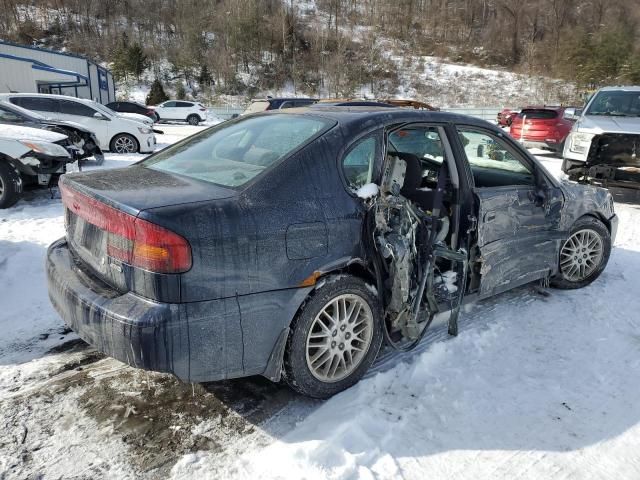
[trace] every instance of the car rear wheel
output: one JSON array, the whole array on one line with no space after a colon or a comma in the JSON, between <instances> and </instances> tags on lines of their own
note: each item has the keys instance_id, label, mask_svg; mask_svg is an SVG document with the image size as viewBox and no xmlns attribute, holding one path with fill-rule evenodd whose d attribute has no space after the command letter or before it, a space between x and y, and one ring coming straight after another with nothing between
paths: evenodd
<instances>
[{"instance_id":1,"label":"car rear wheel","mask_svg":"<svg viewBox=\"0 0 640 480\"><path fill-rule=\"evenodd\" d=\"M111 141L110 144L110 149L112 152L122 154L135 153L139 151L139 146L138 142L134 136L127 134L124 133L116 135Z\"/></svg>"},{"instance_id":2,"label":"car rear wheel","mask_svg":"<svg viewBox=\"0 0 640 480\"><path fill-rule=\"evenodd\" d=\"M557 288L568 289L582 288L593 282L602 272L607 265L611 249L611 238L607 227L599 220L593 217L583 217L575 223L570 232L569 236L560 249L559 272L552 280L552 285Z\"/></svg>"},{"instance_id":3,"label":"car rear wheel","mask_svg":"<svg viewBox=\"0 0 640 480\"><path fill-rule=\"evenodd\" d=\"M348 276L341 276L328 279L313 294L306 302L292 324L285 354L285 377L288 384L295 390L307 396L318 398L327 398L355 384L364 374L373 362L381 346L382 338L380 305L377 298L360 278Z\"/></svg>"},{"instance_id":4,"label":"car rear wheel","mask_svg":"<svg viewBox=\"0 0 640 480\"><path fill-rule=\"evenodd\" d=\"M200 122L200 118L196 115L189 115L187 118L187 122L191 125L197 126Z\"/></svg>"}]
</instances>

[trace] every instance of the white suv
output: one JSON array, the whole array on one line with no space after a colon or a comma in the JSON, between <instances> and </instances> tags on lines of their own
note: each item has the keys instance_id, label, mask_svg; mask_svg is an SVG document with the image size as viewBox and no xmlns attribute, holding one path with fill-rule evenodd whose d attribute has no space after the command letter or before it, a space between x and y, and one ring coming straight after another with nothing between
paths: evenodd
<instances>
[{"instance_id":1,"label":"white suv","mask_svg":"<svg viewBox=\"0 0 640 480\"><path fill-rule=\"evenodd\" d=\"M196 125L207 120L207 108L200 103L176 100L170 100L149 108L153 108L158 116L160 121L185 121L192 125Z\"/></svg>"},{"instance_id":2,"label":"white suv","mask_svg":"<svg viewBox=\"0 0 640 480\"><path fill-rule=\"evenodd\" d=\"M155 151L156 139L150 126L136 120L122 117L104 106L91 100L59 95L37 94L25 94L0 94L0 100L4 100L29 110L35 111L51 119L78 122L96 134L101 150L109 150L116 153L149 153Z\"/></svg>"}]
</instances>

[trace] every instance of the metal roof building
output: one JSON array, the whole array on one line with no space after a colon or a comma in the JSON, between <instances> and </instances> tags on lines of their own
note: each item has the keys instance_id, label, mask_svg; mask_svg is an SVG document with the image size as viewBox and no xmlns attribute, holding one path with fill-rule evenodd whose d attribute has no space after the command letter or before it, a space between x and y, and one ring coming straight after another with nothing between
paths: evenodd
<instances>
[{"instance_id":1,"label":"metal roof building","mask_svg":"<svg viewBox=\"0 0 640 480\"><path fill-rule=\"evenodd\" d=\"M35 47L20 45L0 40L0 93L47 93L67 95L82 98L92 99L103 104L115 101L115 85L111 72L83 56Z\"/></svg>"}]
</instances>

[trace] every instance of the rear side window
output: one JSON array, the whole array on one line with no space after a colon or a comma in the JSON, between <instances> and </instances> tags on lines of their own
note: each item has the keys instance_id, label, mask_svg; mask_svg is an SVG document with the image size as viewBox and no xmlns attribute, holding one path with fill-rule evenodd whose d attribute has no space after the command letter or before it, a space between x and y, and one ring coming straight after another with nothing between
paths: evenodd
<instances>
[{"instance_id":1,"label":"rear side window","mask_svg":"<svg viewBox=\"0 0 640 480\"><path fill-rule=\"evenodd\" d=\"M81 103L72 101L60 100L60 113L70 115L89 117L93 117L96 112L95 110Z\"/></svg>"},{"instance_id":2,"label":"rear side window","mask_svg":"<svg viewBox=\"0 0 640 480\"><path fill-rule=\"evenodd\" d=\"M152 169L178 174L228 187L239 187L265 171L299 147L328 129L333 124L323 119L288 115L246 117L239 121L226 123L203 132L164 150L158 154L140 163Z\"/></svg>"},{"instance_id":3,"label":"rear side window","mask_svg":"<svg viewBox=\"0 0 640 480\"><path fill-rule=\"evenodd\" d=\"M193 107L193 104L188 102L176 102L176 106L180 108L188 108Z\"/></svg>"},{"instance_id":4,"label":"rear side window","mask_svg":"<svg viewBox=\"0 0 640 480\"><path fill-rule=\"evenodd\" d=\"M172 101L168 101L161 105L162 107L166 107L171 108L176 107L176 103L178 102Z\"/></svg>"},{"instance_id":5,"label":"rear side window","mask_svg":"<svg viewBox=\"0 0 640 480\"><path fill-rule=\"evenodd\" d=\"M11 99L11 103L19 106L29 110L48 112L58 112L58 101L54 99L49 98L37 97L15 97Z\"/></svg>"},{"instance_id":6,"label":"rear side window","mask_svg":"<svg viewBox=\"0 0 640 480\"><path fill-rule=\"evenodd\" d=\"M526 116L527 119L537 119L544 120L553 119L558 116L558 112L554 110L542 109L524 109L518 114L518 118L523 118Z\"/></svg>"},{"instance_id":7,"label":"rear side window","mask_svg":"<svg viewBox=\"0 0 640 480\"><path fill-rule=\"evenodd\" d=\"M343 172L348 185L351 189L356 189L372 181L374 164L376 156L377 143L375 137L371 136L358 142L344 157L342 163Z\"/></svg>"}]
</instances>

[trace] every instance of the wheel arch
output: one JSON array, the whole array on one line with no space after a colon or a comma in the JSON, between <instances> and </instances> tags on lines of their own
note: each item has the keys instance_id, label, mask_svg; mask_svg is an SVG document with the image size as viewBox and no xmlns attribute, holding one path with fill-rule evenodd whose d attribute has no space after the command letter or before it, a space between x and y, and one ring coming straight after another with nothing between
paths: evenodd
<instances>
[{"instance_id":1,"label":"wheel arch","mask_svg":"<svg viewBox=\"0 0 640 480\"><path fill-rule=\"evenodd\" d=\"M585 213L585 214L575 219L572 226L580 220L586 218L593 218L603 223L611 235L611 222L600 213L596 211Z\"/></svg>"},{"instance_id":2,"label":"wheel arch","mask_svg":"<svg viewBox=\"0 0 640 480\"><path fill-rule=\"evenodd\" d=\"M140 142L137 137L133 134L129 132L118 132L112 136L109 142L109 149L111 150L114 140L120 135L126 135L134 139L137 145L137 149L138 153L141 147Z\"/></svg>"},{"instance_id":3,"label":"wheel arch","mask_svg":"<svg viewBox=\"0 0 640 480\"><path fill-rule=\"evenodd\" d=\"M356 258L339 265L335 265L322 271L315 271L309 278L313 278L313 284L301 285L301 287L311 287L307 293L295 309L293 314L287 319L286 326L280 332L271 352L266 368L262 375L272 381L276 382L280 382L283 372L283 364L286 344L290 334L293 321L298 317L305 306L316 293L318 288L329 282L336 280L344 276L353 276L361 279L367 284L377 289L376 284L375 275L368 269L363 259Z\"/></svg>"}]
</instances>

